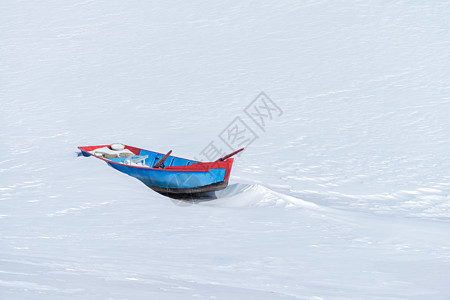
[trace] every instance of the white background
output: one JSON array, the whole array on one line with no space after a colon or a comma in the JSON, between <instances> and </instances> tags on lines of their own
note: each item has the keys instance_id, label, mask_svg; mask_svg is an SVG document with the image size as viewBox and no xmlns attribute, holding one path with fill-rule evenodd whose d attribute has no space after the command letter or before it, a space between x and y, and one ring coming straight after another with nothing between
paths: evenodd
<instances>
[{"instance_id":1,"label":"white background","mask_svg":"<svg viewBox=\"0 0 450 300\"><path fill-rule=\"evenodd\" d=\"M450 147L450 6L447 1L300 1L285 3L274 1L163 1L3 1L0 5L0 147L0 299L384 299L450 299L450 160L448 155ZM267 123L266 133L252 126L259 138L235 159L229 188L219 193L218 200L190 205L160 196L138 181L112 169L96 159L76 157L77 146L120 142L165 153L171 148L177 156L194 158L238 116L255 127L242 111L263 90L285 113Z\"/></svg>"}]
</instances>

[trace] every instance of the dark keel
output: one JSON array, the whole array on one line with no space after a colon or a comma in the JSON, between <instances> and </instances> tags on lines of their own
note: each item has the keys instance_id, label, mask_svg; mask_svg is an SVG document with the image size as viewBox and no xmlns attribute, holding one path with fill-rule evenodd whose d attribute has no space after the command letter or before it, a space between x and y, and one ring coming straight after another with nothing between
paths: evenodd
<instances>
[{"instance_id":1,"label":"dark keel","mask_svg":"<svg viewBox=\"0 0 450 300\"><path fill-rule=\"evenodd\" d=\"M157 192L165 196L175 199L181 199L185 200L192 199L192 200L197 199L216 199L215 192L226 188L228 184L228 180L200 187L192 188L175 189L173 188L162 188L150 186L147 186Z\"/></svg>"}]
</instances>

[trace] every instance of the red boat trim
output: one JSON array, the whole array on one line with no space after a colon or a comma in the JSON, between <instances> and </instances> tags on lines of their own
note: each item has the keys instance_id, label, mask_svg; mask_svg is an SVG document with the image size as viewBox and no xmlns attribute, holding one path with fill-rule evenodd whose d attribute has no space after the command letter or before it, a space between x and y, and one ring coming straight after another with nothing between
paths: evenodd
<instances>
[{"instance_id":1,"label":"red boat trim","mask_svg":"<svg viewBox=\"0 0 450 300\"><path fill-rule=\"evenodd\" d=\"M177 171L200 172L207 172L211 169L226 169L224 181L228 180L231 172L231 168L233 163L233 157L224 161L210 162L204 162L194 163L190 165L186 166L175 166L167 167L163 169L159 168L145 167L126 165L128 167L134 168L155 170L162 171ZM101 145L99 146L88 146L78 147L78 149L87 153L96 158L104 161L111 164L125 165L102 157L95 156L87 152L100 148L106 147L110 148L110 145ZM157 152L125 145L125 148L137 155L139 155L140 150L150 151L155 153L162 154ZM178 157L176 157L181 159L190 160L189 159Z\"/></svg>"},{"instance_id":2,"label":"red boat trim","mask_svg":"<svg viewBox=\"0 0 450 300\"><path fill-rule=\"evenodd\" d=\"M141 148L139 148L127 145L123 145L125 146L125 149L127 149L134 153L134 154L138 156L140 151L142 150L152 152L163 155L165 155L165 153L162 153L154 151ZM107 147L111 150L110 145L102 145L98 146L81 146L77 148L79 149L86 152L92 151L99 148ZM181 157L179 157L171 155L171 157L172 157L189 160L189 159Z\"/></svg>"}]
</instances>

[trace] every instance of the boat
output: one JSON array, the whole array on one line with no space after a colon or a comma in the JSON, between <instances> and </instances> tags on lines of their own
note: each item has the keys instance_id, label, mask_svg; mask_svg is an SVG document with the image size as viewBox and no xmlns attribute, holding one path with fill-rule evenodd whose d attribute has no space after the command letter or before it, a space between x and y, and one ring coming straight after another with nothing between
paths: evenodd
<instances>
[{"instance_id":1,"label":"boat","mask_svg":"<svg viewBox=\"0 0 450 300\"><path fill-rule=\"evenodd\" d=\"M172 150L165 154L122 144L116 143L111 145L83 146L78 147L82 156L88 157L92 156L96 158L104 161L113 168L137 179L153 190L161 194L174 198L192 198L205 196L223 189L227 187L234 159L231 157L245 149L243 148L238 150L212 162L202 162L194 160L172 156Z\"/></svg>"}]
</instances>

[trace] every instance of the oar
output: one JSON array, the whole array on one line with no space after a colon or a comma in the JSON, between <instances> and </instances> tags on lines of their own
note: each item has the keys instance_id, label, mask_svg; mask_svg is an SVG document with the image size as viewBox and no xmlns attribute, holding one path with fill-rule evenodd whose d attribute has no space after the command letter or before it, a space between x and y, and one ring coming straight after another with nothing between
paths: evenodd
<instances>
[{"instance_id":1,"label":"oar","mask_svg":"<svg viewBox=\"0 0 450 300\"><path fill-rule=\"evenodd\" d=\"M155 164L153 168L157 168L161 167L161 166L168 157L172 152L172 150L170 150L167 154L163 155L165 156L163 157Z\"/></svg>"},{"instance_id":2,"label":"oar","mask_svg":"<svg viewBox=\"0 0 450 300\"><path fill-rule=\"evenodd\" d=\"M225 156L221 158L220 158L217 160L215 161L224 161L229 158L244 150L244 148L242 148Z\"/></svg>"}]
</instances>

